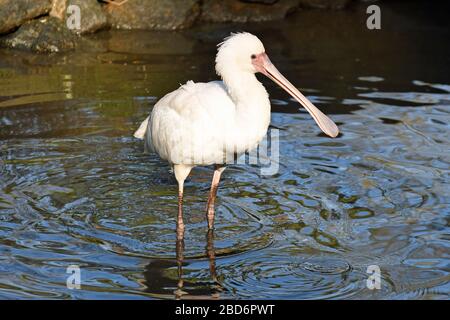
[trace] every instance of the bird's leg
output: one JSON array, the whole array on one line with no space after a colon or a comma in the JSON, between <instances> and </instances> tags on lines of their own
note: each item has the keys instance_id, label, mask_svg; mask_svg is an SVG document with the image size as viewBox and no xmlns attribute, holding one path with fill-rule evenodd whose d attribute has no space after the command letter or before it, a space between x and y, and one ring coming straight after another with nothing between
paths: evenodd
<instances>
[{"instance_id":1,"label":"bird's leg","mask_svg":"<svg viewBox=\"0 0 450 320\"><path fill-rule=\"evenodd\" d=\"M178 204L177 227L177 240L181 240L184 238L184 234L185 226L183 220L183 196L184 182L193 167L189 166L178 164L180 165L174 165L174 170L175 176L178 182Z\"/></svg>"},{"instance_id":2,"label":"bird's leg","mask_svg":"<svg viewBox=\"0 0 450 320\"><path fill-rule=\"evenodd\" d=\"M207 206L207 215L208 227L209 229L213 229L214 225L214 216L215 212L214 208L217 191L221 175L225 168L224 166L220 166L216 165L211 185L211 187L208 199Z\"/></svg>"},{"instance_id":3,"label":"bird's leg","mask_svg":"<svg viewBox=\"0 0 450 320\"><path fill-rule=\"evenodd\" d=\"M182 186L180 191L179 189L178 196L178 209L177 222L176 229L177 237L177 241L182 241L184 238L184 234L185 226L183 220L183 193Z\"/></svg>"},{"instance_id":4,"label":"bird's leg","mask_svg":"<svg viewBox=\"0 0 450 320\"><path fill-rule=\"evenodd\" d=\"M183 257L184 245L184 234L185 228L183 220L182 203L183 205L183 188L181 185L181 190L178 194L178 212L176 228L176 255L177 267L178 279L177 288L174 293L176 299L180 299L184 293L182 289L184 284L182 276L183 271L182 270Z\"/></svg>"},{"instance_id":5,"label":"bird's leg","mask_svg":"<svg viewBox=\"0 0 450 320\"><path fill-rule=\"evenodd\" d=\"M175 292L175 298L180 299L184 293L185 294L187 293L183 291L183 285L182 270L184 246L184 236L185 226L183 220L183 196L184 182L193 167L189 166L180 164L178 165L174 165L174 170L175 176L178 182L178 210L176 230L177 237L176 244L176 255L178 276L178 280L177 289Z\"/></svg>"}]
</instances>

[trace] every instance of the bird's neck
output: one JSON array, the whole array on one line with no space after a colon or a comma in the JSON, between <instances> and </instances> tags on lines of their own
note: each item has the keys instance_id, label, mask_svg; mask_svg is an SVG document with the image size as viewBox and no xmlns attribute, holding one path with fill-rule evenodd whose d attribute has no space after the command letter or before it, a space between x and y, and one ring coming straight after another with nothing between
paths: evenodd
<instances>
[{"instance_id":1,"label":"bird's neck","mask_svg":"<svg viewBox=\"0 0 450 320\"><path fill-rule=\"evenodd\" d=\"M232 77L222 76L223 81L227 88L229 94L235 105L235 114L233 126L233 132L228 139L228 143L234 146L238 154L252 147L259 143L266 133L270 122L270 103L268 94L264 87L257 79L254 73L231 73Z\"/></svg>"},{"instance_id":2,"label":"bird's neck","mask_svg":"<svg viewBox=\"0 0 450 320\"><path fill-rule=\"evenodd\" d=\"M240 109L248 108L249 106L256 105L264 100L268 100L268 96L267 92L264 87L257 79L254 73L238 71L239 72L233 72L231 69L230 72L222 75L222 79L226 86L229 94L237 108L236 112L245 111ZM247 110L247 112L251 110Z\"/></svg>"}]
</instances>

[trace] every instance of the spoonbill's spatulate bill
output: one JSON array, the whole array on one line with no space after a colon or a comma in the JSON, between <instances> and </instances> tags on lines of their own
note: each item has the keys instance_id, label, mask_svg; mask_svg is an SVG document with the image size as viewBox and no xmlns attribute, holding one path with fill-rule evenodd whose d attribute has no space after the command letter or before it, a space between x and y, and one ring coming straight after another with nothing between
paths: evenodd
<instances>
[{"instance_id":1,"label":"spoonbill's spatulate bill","mask_svg":"<svg viewBox=\"0 0 450 320\"><path fill-rule=\"evenodd\" d=\"M215 170L208 199L207 210L208 227L212 229L214 221L214 203L220 178L228 159L233 158L235 154L242 154L256 147L266 134L270 120L270 103L268 93L254 75L258 72L266 75L286 91L308 111L322 131L330 137L336 137L339 132L335 123L320 111L281 74L270 61L260 40L250 33L238 33L232 35L219 44L216 59L216 70L223 80L204 83L196 83L189 81L157 102L148 118L144 120L134 136L145 140L146 147L155 152L163 159L168 161L173 168L179 187L179 204L177 224L178 232L185 233L182 213L183 185L192 168L196 166L215 165Z\"/></svg>"}]
</instances>

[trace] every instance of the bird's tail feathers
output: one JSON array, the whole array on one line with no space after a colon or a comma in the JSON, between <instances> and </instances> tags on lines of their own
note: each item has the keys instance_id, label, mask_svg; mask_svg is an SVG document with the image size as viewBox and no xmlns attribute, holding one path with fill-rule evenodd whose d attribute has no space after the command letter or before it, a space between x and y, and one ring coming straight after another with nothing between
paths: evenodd
<instances>
[{"instance_id":1,"label":"bird's tail feathers","mask_svg":"<svg viewBox=\"0 0 450 320\"><path fill-rule=\"evenodd\" d=\"M147 129L150 116L148 116L141 124L137 130L135 131L134 136L135 137L142 140L144 139Z\"/></svg>"}]
</instances>

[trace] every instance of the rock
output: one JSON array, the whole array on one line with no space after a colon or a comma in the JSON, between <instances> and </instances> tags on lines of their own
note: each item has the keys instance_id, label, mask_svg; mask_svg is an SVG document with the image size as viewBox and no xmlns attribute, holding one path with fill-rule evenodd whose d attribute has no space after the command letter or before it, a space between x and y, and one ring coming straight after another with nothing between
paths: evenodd
<instances>
[{"instance_id":1,"label":"rock","mask_svg":"<svg viewBox=\"0 0 450 320\"><path fill-rule=\"evenodd\" d=\"M199 0L131 0L120 5L106 4L106 9L109 23L113 28L122 29L151 29L168 30L185 28L192 25L200 12Z\"/></svg>"},{"instance_id":2,"label":"rock","mask_svg":"<svg viewBox=\"0 0 450 320\"><path fill-rule=\"evenodd\" d=\"M16 49L25 50L29 50L40 53L44 53L59 52L74 49L76 45L77 37L66 27L65 23L54 17L46 17L29 21L24 24L15 32L0 39L0 46Z\"/></svg>"},{"instance_id":3,"label":"rock","mask_svg":"<svg viewBox=\"0 0 450 320\"><path fill-rule=\"evenodd\" d=\"M348 5L354 0L300 0L300 6L307 8L329 9L343 9Z\"/></svg>"},{"instance_id":4,"label":"rock","mask_svg":"<svg viewBox=\"0 0 450 320\"><path fill-rule=\"evenodd\" d=\"M51 8L51 0L0 0L0 34L8 33L12 31L21 25L28 20L45 14L49 12Z\"/></svg>"},{"instance_id":5,"label":"rock","mask_svg":"<svg viewBox=\"0 0 450 320\"><path fill-rule=\"evenodd\" d=\"M53 0L52 8L50 12L50 16L56 17L66 23L67 19L72 15L67 13L67 8L71 5L77 5L80 9L80 29L71 29L71 31L81 34L92 33L97 31L107 26L107 17L102 8L100 4L95 0Z\"/></svg>"},{"instance_id":6,"label":"rock","mask_svg":"<svg viewBox=\"0 0 450 320\"><path fill-rule=\"evenodd\" d=\"M269 4L273 4L277 2L278 1L280 0L240 0L241 2L256 3Z\"/></svg>"},{"instance_id":7,"label":"rock","mask_svg":"<svg viewBox=\"0 0 450 320\"><path fill-rule=\"evenodd\" d=\"M53 0L51 10L49 14L50 16L55 17L61 20L63 20L65 17L67 6L67 0Z\"/></svg>"},{"instance_id":8,"label":"rock","mask_svg":"<svg viewBox=\"0 0 450 320\"><path fill-rule=\"evenodd\" d=\"M268 2L264 3L259 3L260 1L245 2L236 0L204 0L203 5L201 19L205 21L214 22L237 22L260 21L265 21L281 19L298 7L299 0L280 0L272 4Z\"/></svg>"}]
</instances>

